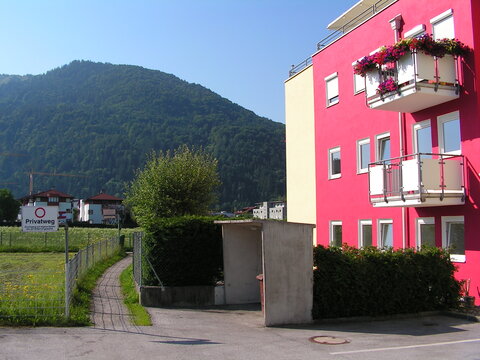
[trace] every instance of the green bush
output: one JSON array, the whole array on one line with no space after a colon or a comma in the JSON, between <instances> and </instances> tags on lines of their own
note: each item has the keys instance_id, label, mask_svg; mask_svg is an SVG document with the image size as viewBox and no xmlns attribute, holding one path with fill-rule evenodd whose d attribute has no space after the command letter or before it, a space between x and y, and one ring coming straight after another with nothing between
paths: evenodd
<instances>
[{"instance_id":1,"label":"green bush","mask_svg":"<svg viewBox=\"0 0 480 360\"><path fill-rule=\"evenodd\" d=\"M345 246L341 248L327 248L319 246L314 249L314 294L313 315L314 319L325 318L360 316L376 316L446 309L457 306L460 295L460 283L454 279L455 266L451 262L447 251L437 248L425 248L419 251L413 249L384 251L371 247L364 249L358 249Z\"/></svg>"},{"instance_id":2,"label":"green bush","mask_svg":"<svg viewBox=\"0 0 480 360\"><path fill-rule=\"evenodd\" d=\"M143 252L152 265L163 284L168 286L214 285L221 277L223 269L223 256L221 226L213 223L213 218L193 216L157 219L145 232ZM145 259L144 274L145 285L158 285L158 281Z\"/></svg>"}]
</instances>

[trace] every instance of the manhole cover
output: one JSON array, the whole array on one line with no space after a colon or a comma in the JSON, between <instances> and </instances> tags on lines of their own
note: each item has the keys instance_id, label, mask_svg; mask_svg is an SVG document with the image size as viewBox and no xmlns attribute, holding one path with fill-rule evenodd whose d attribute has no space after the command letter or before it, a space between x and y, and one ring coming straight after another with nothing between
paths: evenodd
<instances>
[{"instance_id":1,"label":"manhole cover","mask_svg":"<svg viewBox=\"0 0 480 360\"><path fill-rule=\"evenodd\" d=\"M342 338L339 338L331 336L315 336L308 339L311 340L309 341L316 343L328 345L336 345L350 343L350 340Z\"/></svg>"}]
</instances>

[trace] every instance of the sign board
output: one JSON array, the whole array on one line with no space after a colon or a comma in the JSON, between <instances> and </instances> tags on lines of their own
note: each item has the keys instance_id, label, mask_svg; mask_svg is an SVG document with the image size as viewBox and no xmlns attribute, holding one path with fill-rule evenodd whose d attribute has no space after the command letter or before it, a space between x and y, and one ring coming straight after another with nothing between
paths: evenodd
<instances>
[{"instance_id":1,"label":"sign board","mask_svg":"<svg viewBox=\"0 0 480 360\"><path fill-rule=\"evenodd\" d=\"M58 229L58 206L22 206L22 231L27 232L56 232Z\"/></svg>"}]
</instances>

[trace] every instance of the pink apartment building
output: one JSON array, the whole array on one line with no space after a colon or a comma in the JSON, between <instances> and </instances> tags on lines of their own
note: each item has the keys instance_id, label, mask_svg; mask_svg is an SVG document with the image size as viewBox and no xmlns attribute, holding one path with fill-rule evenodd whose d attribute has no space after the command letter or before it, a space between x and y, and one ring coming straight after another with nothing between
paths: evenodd
<instances>
[{"instance_id":1,"label":"pink apartment building","mask_svg":"<svg viewBox=\"0 0 480 360\"><path fill-rule=\"evenodd\" d=\"M316 224L316 244L337 245L344 243L351 245L403 248L418 247L424 244L451 248L452 259L458 267L457 278L470 280L470 294L480 299L480 104L480 57L475 47L480 41L480 0L438 0L430 2L415 0L361 0L327 26L333 31L331 36L317 45L317 50L310 58L291 70L289 79L285 81L287 150L287 201L290 221ZM367 55L377 53L381 47L392 45L403 39L425 39L424 34L430 34L433 40L457 39L470 49L460 57L455 54L436 57L419 50L408 51L394 61L370 68L363 77L353 73L353 66Z\"/></svg>"}]
</instances>

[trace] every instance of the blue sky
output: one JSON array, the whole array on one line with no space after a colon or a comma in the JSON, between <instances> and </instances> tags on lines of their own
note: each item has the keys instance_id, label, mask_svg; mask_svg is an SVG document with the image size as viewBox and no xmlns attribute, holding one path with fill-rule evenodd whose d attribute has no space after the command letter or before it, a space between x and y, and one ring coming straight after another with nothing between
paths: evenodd
<instances>
[{"instance_id":1,"label":"blue sky","mask_svg":"<svg viewBox=\"0 0 480 360\"><path fill-rule=\"evenodd\" d=\"M358 0L299 0L295 1L277 0L98 0L10 0L0 2L0 37L1 41L0 74L40 74L75 60L82 60L137 65L173 74L187 81L200 84L244 107L275 121L284 122L284 81L287 77L290 66L300 62L313 53L317 42L327 35L326 25Z\"/></svg>"}]
</instances>

